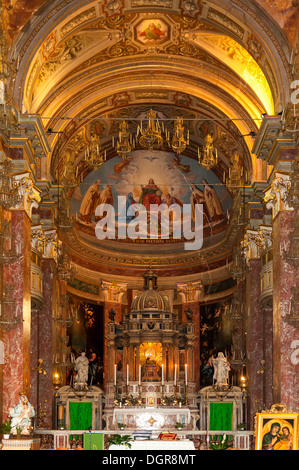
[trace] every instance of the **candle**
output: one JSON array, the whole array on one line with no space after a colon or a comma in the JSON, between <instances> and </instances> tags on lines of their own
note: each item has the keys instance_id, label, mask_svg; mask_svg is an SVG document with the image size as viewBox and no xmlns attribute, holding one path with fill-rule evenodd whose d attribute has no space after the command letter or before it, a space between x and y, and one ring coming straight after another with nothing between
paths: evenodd
<instances>
[{"instance_id":1,"label":"candle","mask_svg":"<svg viewBox=\"0 0 299 470\"><path fill-rule=\"evenodd\" d=\"M177 370L177 366L175 363L174 370L174 385L176 385L176 380Z\"/></svg>"},{"instance_id":2,"label":"candle","mask_svg":"<svg viewBox=\"0 0 299 470\"><path fill-rule=\"evenodd\" d=\"M139 365L139 385L141 385L141 365Z\"/></svg>"},{"instance_id":3,"label":"candle","mask_svg":"<svg viewBox=\"0 0 299 470\"><path fill-rule=\"evenodd\" d=\"M185 364L185 383L187 386L187 364Z\"/></svg>"},{"instance_id":4,"label":"candle","mask_svg":"<svg viewBox=\"0 0 299 470\"><path fill-rule=\"evenodd\" d=\"M127 386L129 383L129 366L127 363Z\"/></svg>"},{"instance_id":5,"label":"candle","mask_svg":"<svg viewBox=\"0 0 299 470\"><path fill-rule=\"evenodd\" d=\"M162 385L164 385L164 366L162 363Z\"/></svg>"},{"instance_id":6,"label":"candle","mask_svg":"<svg viewBox=\"0 0 299 470\"><path fill-rule=\"evenodd\" d=\"M114 368L114 383L116 386L116 375L117 367L115 363Z\"/></svg>"}]
</instances>

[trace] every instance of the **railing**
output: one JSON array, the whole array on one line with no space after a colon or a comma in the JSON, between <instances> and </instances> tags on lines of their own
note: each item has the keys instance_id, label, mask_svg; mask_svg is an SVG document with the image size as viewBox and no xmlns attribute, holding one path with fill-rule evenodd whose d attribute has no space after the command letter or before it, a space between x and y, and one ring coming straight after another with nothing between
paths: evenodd
<instances>
[{"instance_id":1,"label":"railing","mask_svg":"<svg viewBox=\"0 0 299 470\"><path fill-rule=\"evenodd\" d=\"M217 435L218 442L225 433L227 437L232 436L232 447L241 450L254 450L253 437L253 431L199 431L187 430L185 431L175 431L178 439L188 439L193 440L196 450L210 450L210 442L215 441ZM83 447L83 434L89 431L75 430L40 430L36 429L36 435L41 438L41 450L51 449L55 450L62 449L79 449ZM118 430L104 431L100 430L91 432L98 432L104 434L106 439L114 434L129 435L133 435L134 430L131 429L122 431ZM163 429L163 432L174 432L172 431ZM156 433L158 437L159 432Z\"/></svg>"}]
</instances>

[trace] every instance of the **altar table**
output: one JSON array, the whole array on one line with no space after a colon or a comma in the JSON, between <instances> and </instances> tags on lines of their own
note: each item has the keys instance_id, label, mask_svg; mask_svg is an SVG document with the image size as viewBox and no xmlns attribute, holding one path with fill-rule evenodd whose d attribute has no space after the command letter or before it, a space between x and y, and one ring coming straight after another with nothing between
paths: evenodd
<instances>
[{"instance_id":1,"label":"altar table","mask_svg":"<svg viewBox=\"0 0 299 470\"><path fill-rule=\"evenodd\" d=\"M142 450L157 450L161 451L164 450L168 451L173 450L173 451L188 450L186 451L192 450L196 450L193 442L187 439L178 440L176 441L156 440L152 440L136 441L131 441L131 449L123 445L120 446L114 445L109 446L109 451L120 450L135 450L133 451Z\"/></svg>"},{"instance_id":2,"label":"altar table","mask_svg":"<svg viewBox=\"0 0 299 470\"><path fill-rule=\"evenodd\" d=\"M146 430L155 430L169 427L170 428L175 426L176 422L180 422L186 425L191 421L191 414L189 408L181 408L161 407L157 408L151 407L142 408L138 407L125 407L121 408L115 408L113 414L113 424L117 424L119 422L123 422L129 428L134 428Z\"/></svg>"}]
</instances>

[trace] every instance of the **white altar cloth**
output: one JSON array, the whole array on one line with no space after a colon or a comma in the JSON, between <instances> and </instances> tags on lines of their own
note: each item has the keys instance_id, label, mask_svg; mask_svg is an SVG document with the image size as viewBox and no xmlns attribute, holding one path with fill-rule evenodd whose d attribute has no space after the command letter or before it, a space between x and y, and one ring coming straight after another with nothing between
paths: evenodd
<instances>
[{"instance_id":1,"label":"white altar cloth","mask_svg":"<svg viewBox=\"0 0 299 470\"><path fill-rule=\"evenodd\" d=\"M184 450L195 450L194 443L191 441L186 439L186 440L169 441L157 440L131 441L131 449L123 445L120 446L114 445L109 446L109 451L120 450L135 450L133 451L142 450L164 450L168 451L171 450L175 451Z\"/></svg>"},{"instance_id":2,"label":"white altar cloth","mask_svg":"<svg viewBox=\"0 0 299 470\"><path fill-rule=\"evenodd\" d=\"M150 407L145 408L133 407L126 407L122 408L115 408L113 412L113 424L117 423L119 419L126 424L126 420L129 416L134 418L134 423L137 429L150 430L162 429L165 423L165 418L168 416L173 416L176 418L176 422L184 422L184 424L190 423L191 418L191 414L189 408L180 408L162 407L158 408ZM123 421L123 417L125 420Z\"/></svg>"}]
</instances>

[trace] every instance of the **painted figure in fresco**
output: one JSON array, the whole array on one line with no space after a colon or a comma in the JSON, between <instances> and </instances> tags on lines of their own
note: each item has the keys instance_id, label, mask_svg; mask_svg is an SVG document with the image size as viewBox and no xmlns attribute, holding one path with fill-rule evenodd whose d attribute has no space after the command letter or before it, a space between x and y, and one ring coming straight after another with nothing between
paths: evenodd
<instances>
[{"instance_id":1,"label":"painted figure in fresco","mask_svg":"<svg viewBox=\"0 0 299 470\"><path fill-rule=\"evenodd\" d=\"M147 211L150 211L150 206L151 204L155 204L160 205L162 202L161 195L162 197L162 192L154 182L155 181L151 178L146 186L141 185L142 192L139 201L139 203L144 205Z\"/></svg>"},{"instance_id":2,"label":"painted figure in fresco","mask_svg":"<svg viewBox=\"0 0 299 470\"><path fill-rule=\"evenodd\" d=\"M135 214L131 215L128 215L127 216L129 207L135 204L136 204L136 202L133 196L133 194L134 193L130 192L127 194L126 207L126 223L130 223L135 217Z\"/></svg>"},{"instance_id":3,"label":"painted figure in fresco","mask_svg":"<svg viewBox=\"0 0 299 470\"><path fill-rule=\"evenodd\" d=\"M169 168L176 168L180 171L185 174L190 173L191 170L190 165L183 164L181 161L181 160L180 156L176 155L171 159L172 163L172 166Z\"/></svg>"},{"instance_id":4,"label":"painted figure in fresco","mask_svg":"<svg viewBox=\"0 0 299 470\"><path fill-rule=\"evenodd\" d=\"M229 376L230 366L226 358L222 352L219 352L217 358L213 358L212 362L214 369L213 381L217 384L215 385L228 385L228 380Z\"/></svg>"},{"instance_id":5,"label":"painted figure in fresco","mask_svg":"<svg viewBox=\"0 0 299 470\"><path fill-rule=\"evenodd\" d=\"M205 225L209 223L209 214L208 209L204 195L204 194L196 185L192 184L191 187L191 194L190 198L191 208L191 216L193 221L195 221L195 208L196 204L200 204L202 205L203 215L203 225Z\"/></svg>"},{"instance_id":6,"label":"painted figure in fresco","mask_svg":"<svg viewBox=\"0 0 299 470\"><path fill-rule=\"evenodd\" d=\"M11 430L12 434L17 434L16 428L21 426L22 430L22 434L28 435L30 431L31 423L31 418L35 417L35 412L33 406L29 402L26 396L22 394L20 397L19 402L15 408L11 408L9 411L11 418Z\"/></svg>"},{"instance_id":7,"label":"painted figure in fresco","mask_svg":"<svg viewBox=\"0 0 299 470\"><path fill-rule=\"evenodd\" d=\"M280 440L279 433L281 427L279 423L278 422L274 422L271 426L270 431L263 436L262 445L262 450L274 450L274 446L277 445Z\"/></svg>"},{"instance_id":8,"label":"painted figure in fresco","mask_svg":"<svg viewBox=\"0 0 299 470\"><path fill-rule=\"evenodd\" d=\"M161 25L159 24L157 25L153 22L148 25L148 26L144 31L139 33L140 37L144 37L148 40L160 40L166 33L166 31L162 31L161 29Z\"/></svg>"},{"instance_id":9,"label":"painted figure in fresco","mask_svg":"<svg viewBox=\"0 0 299 470\"><path fill-rule=\"evenodd\" d=\"M99 188L101 180L97 180L93 185L91 185L85 195L81 204L80 211L80 219L86 223L90 224L91 222L92 216L94 215L96 208L98 205L98 203L101 192Z\"/></svg>"},{"instance_id":10,"label":"painted figure in fresco","mask_svg":"<svg viewBox=\"0 0 299 470\"><path fill-rule=\"evenodd\" d=\"M223 210L217 194L213 186L209 185L205 179L203 179L202 182L204 186L204 196L209 216L212 221L218 221L224 219Z\"/></svg>"},{"instance_id":11,"label":"painted figure in fresco","mask_svg":"<svg viewBox=\"0 0 299 470\"><path fill-rule=\"evenodd\" d=\"M99 197L99 204L108 204L113 205L112 185L110 184L106 186L105 187L102 191Z\"/></svg>"}]
</instances>

